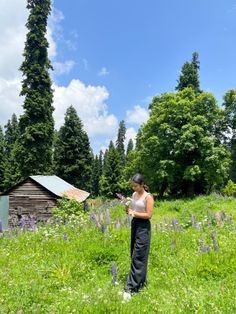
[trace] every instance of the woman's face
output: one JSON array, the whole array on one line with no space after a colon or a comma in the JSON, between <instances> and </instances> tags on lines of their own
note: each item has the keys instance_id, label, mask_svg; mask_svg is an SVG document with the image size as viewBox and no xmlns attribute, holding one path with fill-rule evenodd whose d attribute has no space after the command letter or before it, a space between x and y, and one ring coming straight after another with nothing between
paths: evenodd
<instances>
[{"instance_id":1,"label":"woman's face","mask_svg":"<svg viewBox=\"0 0 236 314\"><path fill-rule=\"evenodd\" d=\"M132 180L131 185L132 189L136 192L139 192L143 190L144 188L144 186L133 181Z\"/></svg>"}]
</instances>

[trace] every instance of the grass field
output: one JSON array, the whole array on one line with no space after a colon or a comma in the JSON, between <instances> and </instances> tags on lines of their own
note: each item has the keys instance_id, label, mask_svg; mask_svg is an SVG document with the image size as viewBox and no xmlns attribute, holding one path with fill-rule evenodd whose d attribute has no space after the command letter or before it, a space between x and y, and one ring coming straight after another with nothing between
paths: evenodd
<instances>
[{"instance_id":1,"label":"grass field","mask_svg":"<svg viewBox=\"0 0 236 314\"><path fill-rule=\"evenodd\" d=\"M53 313L57 314L82 313L227 313L236 313L235 293L236 289L236 199L213 194L189 200L159 201L155 203L155 210L152 220L152 238L149 259L148 286L126 303L122 299L122 293L130 267L130 225L125 216L123 205L117 202L99 203L93 208L93 216L89 213L81 213L78 218L73 219L65 224L59 222L52 225L40 226L30 230L7 230L1 235L0 242L1 255L0 260L0 314L9 313Z\"/></svg>"}]
</instances>

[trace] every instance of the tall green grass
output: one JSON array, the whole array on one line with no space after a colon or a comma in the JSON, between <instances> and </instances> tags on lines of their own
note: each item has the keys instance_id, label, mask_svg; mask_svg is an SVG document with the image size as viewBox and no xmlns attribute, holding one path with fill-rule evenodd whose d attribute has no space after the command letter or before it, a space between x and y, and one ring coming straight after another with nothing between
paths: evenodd
<instances>
[{"instance_id":1,"label":"tall green grass","mask_svg":"<svg viewBox=\"0 0 236 314\"><path fill-rule=\"evenodd\" d=\"M99 219L99 227L90 218L89 213L83 214L65 225L57 223L39 227L35 230L23 230L5 231L0 240L1 255L0 260L0 314L9 313L55 313L59 314L80 313L225 313L236 313L235 295L236 287L236 229L235 225L236 199L214 195L206 197L200 197L190 200L181 200L156 202L152 223L152 235L148 274L148 286L126 303L122 299L122 294L130 266L130 226L124 222L126 217L122 204L100 204L93 209ZM113 285L111 269L114 260L117 270L117 283ZM200 238L208 249L209 252L201 252L200 247ZM212 234L212 230L216 230L216 246L214 250ZM107 209L110 214L112 223L107 225L106 218ZM102 229L102 216L103 216L105 229ZM225 219L216 219L217 215ZM100 213L103 207L104 213Z\"/></svg>"}]
</instances>

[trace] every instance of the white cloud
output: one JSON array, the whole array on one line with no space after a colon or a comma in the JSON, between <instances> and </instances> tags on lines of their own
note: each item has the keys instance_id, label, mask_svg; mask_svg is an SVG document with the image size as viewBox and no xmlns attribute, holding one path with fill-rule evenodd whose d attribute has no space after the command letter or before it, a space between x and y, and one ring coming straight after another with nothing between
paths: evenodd
<instances>
[{"instance_id":1,"label":"white cloud","mask_svg":"<svg viewBox=\"0 0 236 314\"><path fill-rule=\"evenodd\" d=\"M67 109L71 104L76 109L79 116L83 122L85 130L87 131L89 136L92 137L100 134L113 136L117 129L118 125L118 121L116 117L112 114L108 114L107 110L107 106L105 102L108 98L109 94L106 88L102 86L93 86L89 85L87 86L78 80L72 80L67 87L61 86L54 86L55 93L54 91L55 122L57 128L61 126L64 122L64 115Z\"/></svg>"},{"instance_id":2,"label":"white cloud","mask_svg":"<svg viewBox=\"0 0 236 314\"><path fill-rule=\"evenodd\" d=\"M67 61L63 63L61 62L54 62L53 65L54 70L53 75L55 75L68 74L73 68L75 66L75 62L72 60L67 60Z\"/></svg>"},{"instance_id":3,"label":"white cloud","mask_svg":"<svg viewBox=\"0 0 236 314\"><path fill-rule=\"evenodd\" d=\"M146 122L149 117L149 114L147 110L139 105L135 105L137 106L134 106L133 110L130 110L126 111L126 121L129 123L133 124L137 124L139 125Z\"/></svg>"},{"instance_id":4,"label":"white cloud","mask_svg":"<svg viewBox=\"0 0 236 314\"><path fill-rule=\"evenodd\" d=\"M100 76L104 76L109 75L109 71L105 68L107 67L101 67L103 68L99 71L98 75Z\"/></svg>"},{"instance_id":5,"label":"white cloud","mask_svg":"<svg viewBox=\"0 0 236 314\"><path fill-rule=\"evenodd\" d=\"M126 130L125 141L124 143L126 148L127 148L128 143L130 139L132 139L134 144L136 143L136 139L137 131L132 127L130 128L129 128Z\"/></svg>"}]
</instances>

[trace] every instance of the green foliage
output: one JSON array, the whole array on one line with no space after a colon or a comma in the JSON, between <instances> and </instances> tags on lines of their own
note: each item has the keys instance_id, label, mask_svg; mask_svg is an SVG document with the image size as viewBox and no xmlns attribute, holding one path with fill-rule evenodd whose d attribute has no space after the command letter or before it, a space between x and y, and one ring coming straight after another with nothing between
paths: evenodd
<instances>
[{"instance_id":1,"label":"green foliage","mask_svg":"<svg viewBox=\"0 0 236 314\"><path fill-rule=\"evenodd\" d=\"M130 265L130 225L114 226L114 222L120 219L124 222L125 214L120 205L112 205L108 203L100 204L102 208L110 211L112 223L108 225L104 220L105 228L105 233L85 216L81 219L70 221L66 224L55 224L38 227L35 231L8 230L4 231L4 237L0 236L0 248L2 253L0 261L0 273L3 278L0 291L0 307L2 313L54 313L60 314L71 313L133 313L156 313L234 313L236 309L233 296L235 291L236 258L235 253L236 247L235 236L236 228L234 215L232 223L226 220L235 207L235 199L218 195L211 195L207 197L199 197L192 200L160 201L156 202L152 223L152 238L149 258L148 273L148 286L133 296L129 302L123 302L122 295ZM218 226L209 226L205 216L209 205L213 216L224 209L227 217ZM117 270L117 285L112 284L111 266L114 260ZM194 213L196 223L202 223L202 229L191 225L185 226L185 222L189 221ZM177 218L184 231L171 228L172 217ZM199 242L200 238L210 248L210 252L199 252ZM214 251L211 233L215 229L218 249ZM93 210L100 215L102 209L97 207ZM178 207L178 211L173 209Z\"/></svg>"},{"instance_id":2,"label":"green foliage","mask_svg":"<svg viewBox=\"0 0 236 314\"><path fill-rule=\"evenodd\" d=\"M23 55L24 60L20 68L23 76L21 96L25 96L24 101L24 111L19 121L20 133L20 137L15 148L15 158L17 161L21 179L30 175L37 174L49 174L52 169L52 150L54 123L52 114L54 109L52 105L53 99L52 83L49 75L49 71L52 67L48 57L48 42L46 38L47 26L47 19L51 11L51 0L42 1L34 0L28 0L27 7L29 10L29 16L26 24L28 31Z\"/></svg>"},{"instance_id":3,"label":"green foliage","mask_svg":"<svg viewBox=\"0 0 236 314\"><path fill-rule=\"evenodd\" d=\"M184 63L183 68L182 66L181 74L178 80L178 85L176 86L176 90L180 91L188 87L190 87L197 93L201 92L200 87L199 76L198 71L200 67L200 63L198 59L198 53L194 52L192 55L192 62L190 63L188 62Z\"/></svg>"},{"instance_id":4,"label":"green foliage","mask_svg":"<svg viewBox=\"0 0 236 314\"><path fill-rule=\"evenodd\" d=\"M120 160L120 156L118 152L114 146L113 142L111 140L109 147L109 149L107 153L102 175L99 182L101 194L107 197L114 197L116 192L119 192L120 190L121 167Z\"/></svg>"},{"instance_id":5,"label":"green foliage","mask_svg":"<svg viewBox=\"0 0 236 314\"><path fill-rule=\"evenodd\" d=\"M128 143L126 153L126 157L128 157L129 153L134 150L134 144L132 139L130 139Z\"/></svg>"},{"instance_id":6,"label":"green foliage","mask_svg":"<svg viewBox=\"0 0 236 314\"><path fill-rule=\"evenodd\" d=\"M0 192L3 191L4 187L4 176L5 160L5 146L4 135L1 126L0 127Z\"/></svg>"},{"instance_id":7,"label":"green foliage","mask_svg":"<svg viewBox=\"0 0 236 314\"><path fill-rule=\"evenodd\" d=\"M63 198L58 200L58 204L57 207L53 208L53 216L57 218L61 218L62 222L66 222L68 220L72 217L81 217L81 215L84 215L83 208L84 208L84 204L82 203L80 203L74 199L72 199L68 200L67 198L63 197Z\"/></svg>"},{"instance_id":8,"label":"green foliage","mask_svg":"<svg viewBox=\"0 0 236 314\"><path fill-rule=\"evenodd\" d=\"M223 106L225 107L226 123L230 130L230 139L229 144L231 155L232 163L231 168L229 174L230 178L235 182L236 182L236 90L230 90L224 95L224 99Z\"/></svg>"},{"instance_id":9,"label":"green foliage","mask_svg":"<svg viewBox=\"0 0 236 314\"><path fill-rule=\"evenodd\" d=\"M219 108L213 95L209 93L196 94L191 87L176 93L167 93L154 97L151 106L151 114L149 119L139 132L138 137L138 156L137 160L138 164L145 176L150 182L152 191L156 191L161 197L166 190L171 194L186 194L191 195L195 193L208 193L223 184L224 180L228 175L230 164L230 157L227 148L221 141L223 136L219 131L218 126L223 118L222 109Z\"/></svg>"},{"instance_id":10,"label":"green foliage","mask_svg":"<svg viewBox=\"0 0 236 314\"><path fill-rule=\"evenodd\" d=\"M125 164L125 150L124 145L126 130L125 124L124 120L122 120L119 125L118 133L116 143L116 148L119 154L120 158L120 161L122 168Z\"/></svg>"},{"instance_id":11,"label":"green foliage","mask_svg":"<svg viewBox=\"0 0 236 314\"><path fill-rule=\"evenodd\" d=\"M54 159L55 169L55 173L62 178L68 182L81 189L84 189L91 192L92 157L92 154L88 137L87 133L83 130L83 126L81 121L74 107L70 106L67 110L65 116L65 120L64 125L60 128L55 145Z\"/></svg>"},{"instance_id":12,"label":"green foliage","mask_svg":"<svg viewBox=\"0 0 236 314\"><path fill-rule=\"evenodd\" d=\"M222 190L222 192L229 196L236 196L236 186L235 182L234 184L232 180L228 180L227 184Z\"/></svg>"}]
</instances>

